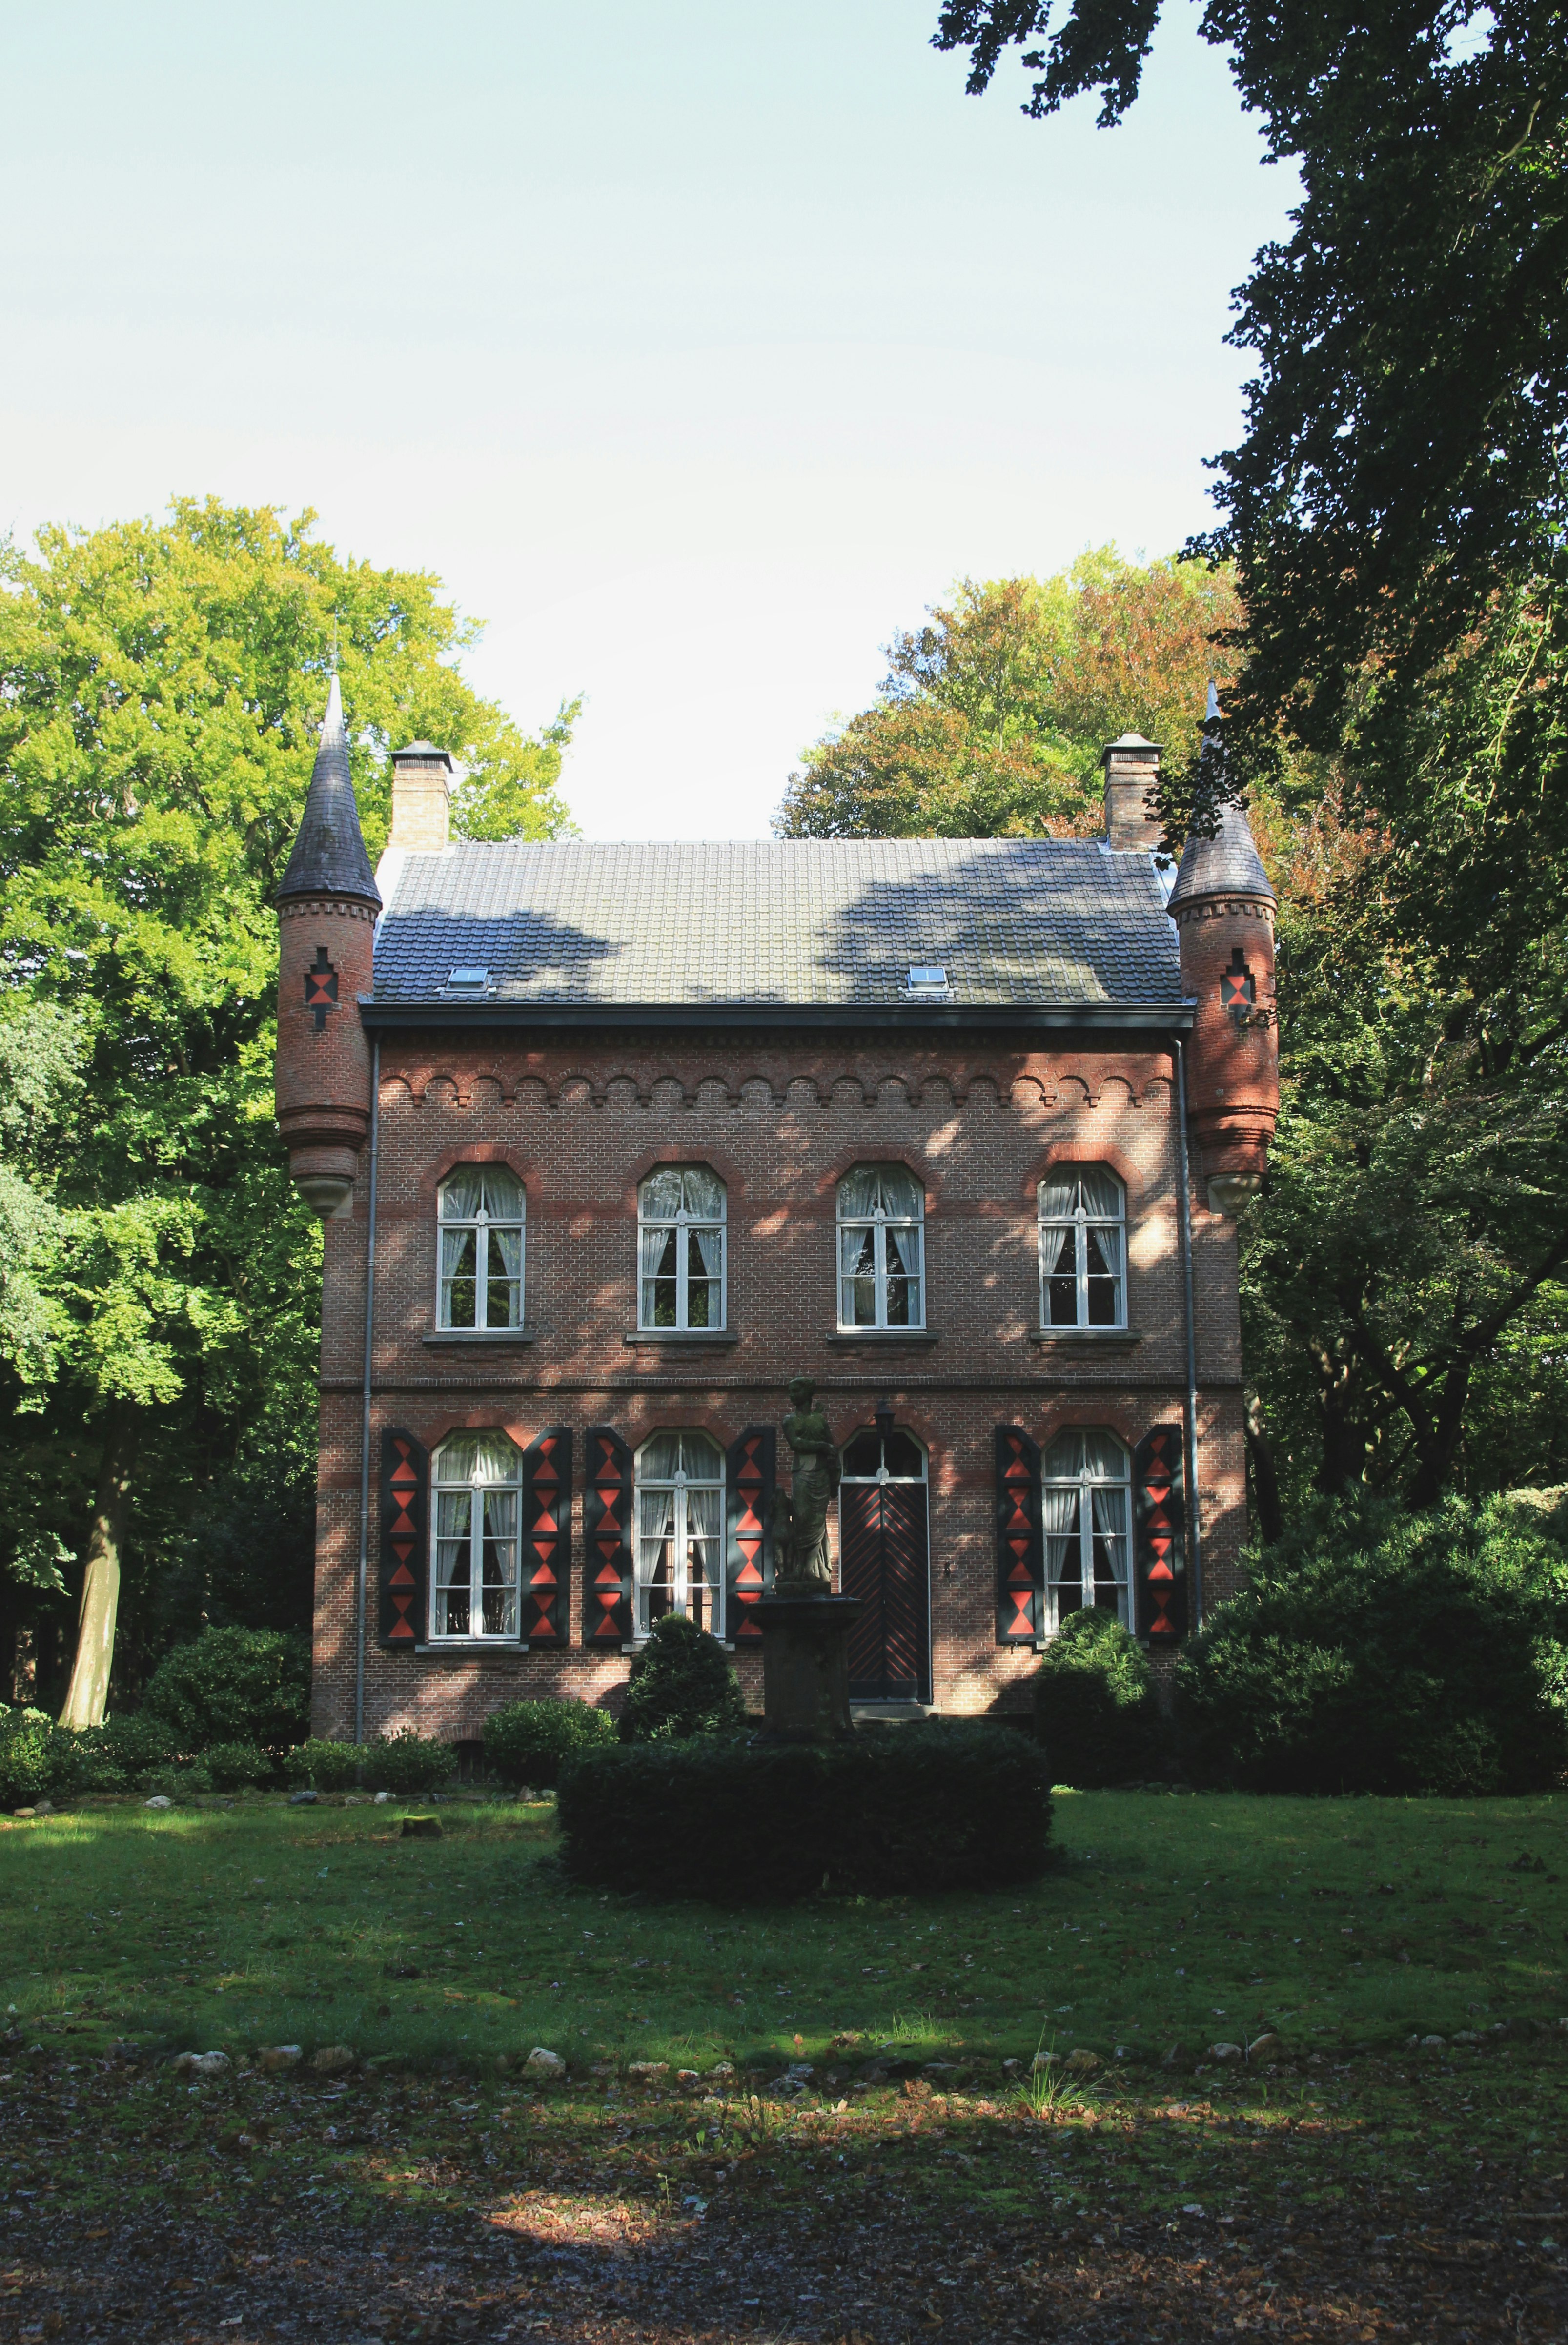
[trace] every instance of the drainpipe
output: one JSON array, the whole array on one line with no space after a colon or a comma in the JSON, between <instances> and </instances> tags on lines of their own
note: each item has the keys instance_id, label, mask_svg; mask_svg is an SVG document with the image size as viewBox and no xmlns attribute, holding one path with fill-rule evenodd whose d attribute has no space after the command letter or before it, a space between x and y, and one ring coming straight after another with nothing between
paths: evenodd
<instances>
[{"instance_id":1,"label":"drainpipe","mask_svg":"<svg viewBox=\"0 0 1568 2345\"><path fill-rule=\"evenodd\" d=\"M367 1629L372 1353L379 1137L379 1039L373 1045L369 1143L369 1180L364 1307L364 1333L362 1376L361 1461L358 1568L358 1620L354 1739L357 1746L364 1742L364 1707Z\"/></svg>"},{"instance_id":2,"label":"drainpipe","mask_svg":"<svg viewBox=\"0 0 1568 2345\"><path fill-rule=\"evenodd\" d=\"M1185 1325L1187 1367L1187 1526L1192 1598L1192 1621L1195 1629L1202 1624L1203 1599L1198 1467L1197 1386L1193 1257L1188 1139L1187 1093L1184 1043L1179 1036L1175 1041L1178 1071L1178 1123L1180 1203L1180 1237L1185 1300ZM374 1158L372 1139L372 1197L374 1180Z\"/></svg>"}]
</instances>

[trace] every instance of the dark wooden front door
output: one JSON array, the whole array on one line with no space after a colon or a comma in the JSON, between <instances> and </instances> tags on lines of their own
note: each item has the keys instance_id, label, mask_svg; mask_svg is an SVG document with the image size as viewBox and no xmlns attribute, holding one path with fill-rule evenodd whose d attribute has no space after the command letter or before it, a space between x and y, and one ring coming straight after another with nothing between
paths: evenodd
<instances>
[{"instance_id":1,"label":"dark wooden front door","mask_svg":"<svg viewBox=\"0 0 1568 2345\"><path fill-rule=\"evenodd\" d=\"M850 1635L849 1669L852 1700L930 1700L928 1544L926 1482L845 1482L841 1488L841 1580L843 1594L860 1599L865 1609Z\"/></svg>"}]
</instances>

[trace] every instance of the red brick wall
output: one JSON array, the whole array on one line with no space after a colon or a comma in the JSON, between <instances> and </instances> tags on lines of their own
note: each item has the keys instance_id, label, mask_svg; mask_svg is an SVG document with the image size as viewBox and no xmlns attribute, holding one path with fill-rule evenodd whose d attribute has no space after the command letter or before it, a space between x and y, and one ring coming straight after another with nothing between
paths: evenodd
<instances>
[{"instance_id":1,"label":"red brick wall","mask_svg":"<svg viewBox=\"0 0 1568 2345\"><path fill-rule=\"evenodd\" d=\"M1023 1707L1033 1653L995 1643L994 1429L1021 1422L1044 1443L1065 1422L1107 1423L1128 1439L1182 1416L1186 1380L1170 1055L1154 1045L945 1050L814 1039L796 1049L645 1037L544 1050L395 1036L383 1040L372 1460L382 1426L405 1426L429 1443L454 1425L506 1426L521 1442L551 1422L574 1426L579 1475L587 1426L613 1423L633 1446L658 1426L699 1426L728 1442L748 1424L783 1418L789 1376L811 1374L835 1433L845 1438L884 1395L929 1448L934 1691L939 1710L968 1713ZM314 1731L352 1732L367 1151L351 1217L327 1227ZM635 1347L636 1181L658 1161L708 1162L728 1183L728 1326L739 1340L723 1350ZM527 1187L526 1346L435 1344L435 1181L461 1157L502 1154ZM1128 1185L1129 1341L1037 1344L1036 1183L1061 1158L1110 1162ZM926 1321L936 1344L835 1342L834 1187L848 1164L890 1158L911 1165L926 1186ZM375 1642L376 1499L372 1484L366 1731L409 1725L454 1740L478 1736L486 1711L521 1694L612 1698L629 1666L620 1654L389 1656ZM1194 1171L1194 1213L1204 1578L1210 1601L1232 1582L1245 1513L1234 1226L1204 1211ZM581 1488L573 1521L572 1635L582 1620Z\"/></svg>"}]
</instances>

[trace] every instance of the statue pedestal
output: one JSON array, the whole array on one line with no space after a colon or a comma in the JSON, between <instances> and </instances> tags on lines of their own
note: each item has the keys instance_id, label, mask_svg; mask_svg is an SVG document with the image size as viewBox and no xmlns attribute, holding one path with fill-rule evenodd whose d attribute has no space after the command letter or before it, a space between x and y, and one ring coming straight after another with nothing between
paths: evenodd
<instances>
[{"instance_id":1,"label":"statue pedestal","mask_svg":"<svg viewBox=\"0 0 1568 2345\"><path fill-rule=\"evenodd\" d=\"M754 1608L762 1630L765 1720L764 1741L822 1744L852 1734L849 1701L848 1638L864 1607L859 1599L776 1594L762 1598Z\"/></svg>"}]
</instances>

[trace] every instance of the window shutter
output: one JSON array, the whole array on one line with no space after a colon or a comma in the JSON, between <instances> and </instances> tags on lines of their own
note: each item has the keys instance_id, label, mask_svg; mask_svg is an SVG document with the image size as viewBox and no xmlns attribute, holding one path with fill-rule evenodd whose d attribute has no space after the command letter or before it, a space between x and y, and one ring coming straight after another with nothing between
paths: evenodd
<instances>
[{"instance_id":1,"label":"window shutter","mask_svg":"<svg viewBox=\"0 0 1568 2345\"><path fill-rule=\"evenodd\" d=\"M632 1525L633 1483L632 1454L626 1442L612 1427L595 1426L588 1429L584 1501L584 1581L582 1640L585 1645L616 1650L631 1638L632 1627Z\"/></svg>"},{"instance_id":2,"label":"window shutter","mask_svg":"<svg viewBox=\"0 0 1568 2345\"><path fill-rule=\"evenodd\" d=\"M1181 1638L1187 1628L1183 1440L1180 1426L1168 1426L1150 1430L1136 1447L1133 1468L1138 1631L1152 1640L1164 1641Z\"/></svg>"},{"instance_id":3,"label":"window shutter","mask_svg":"<svg viewBox=\"0 0 1568 2345\"><path fill-rule=\"evenodd\" d=\"M557 1426L541 1433L523 1452L522 1533L521 1545L521 1638L531 1646L564 1645L568 1642L572 1490L572 1435L569 1427Z\"/></svg>"},{"instance_id":4,"label":"window shutter","mask_svg":"<svg viewBox=\"0 0 1568 2345\"><path fill-rule=\"evenodd\" d=\"M748 1427L726 1450L725 1639L739 1643L760 1643L762 1632L753 1607L773 1582L773 1540L771 1516L775 1477L776 1433L772 1426Z\"/></svg>"},{"instance_id":5,"label":"window shutter","mask_svg":"<svg viewBox=\"0 0 1568 2345\"><path fill-rule=\"evenodd\" d=\"M429 1455L407 1430L388 1429L381 1436L381 1530L379 1582L379 1641L387 1650L412 1652L427 1637L426 1594L428 1558Z\"/></svg>"},{"instance_id":6,"label":"window shutter","mask_svg":"<svg viewBox=\"0 0 1568 2345\"><path fill-rule=\"evenodd\" d=\"M1032 1645L1043 1630L1045 1618L1041 1490L1041 1454L1038 1447L1021 1426L999 1426L996 1433L997 1556L996 1641Z\"/></svg>"}]
</instances>

